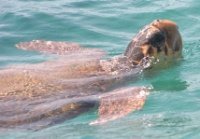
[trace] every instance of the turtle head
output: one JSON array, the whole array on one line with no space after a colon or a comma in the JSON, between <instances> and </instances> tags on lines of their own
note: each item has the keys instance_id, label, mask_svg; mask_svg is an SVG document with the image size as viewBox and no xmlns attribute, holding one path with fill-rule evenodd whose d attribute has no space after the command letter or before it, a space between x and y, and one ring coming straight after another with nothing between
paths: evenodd
<instances>
[{"instance_id":1,"label":"turtle head","mask_svg":"<svg viewBox=\"0 0 200 139\"><path fill-rule=\"evenodd\" d=\"M143 60L145 58L153 57L157 59L166 59L174 57L181 56L182 46L182 41L180 33L179 33L177 25L173 22L168 20L156 20L154 21L148 25L147 25L132 39L127 48L124 54L134 65L140 64Z\"/></svg>"}]
</instances>

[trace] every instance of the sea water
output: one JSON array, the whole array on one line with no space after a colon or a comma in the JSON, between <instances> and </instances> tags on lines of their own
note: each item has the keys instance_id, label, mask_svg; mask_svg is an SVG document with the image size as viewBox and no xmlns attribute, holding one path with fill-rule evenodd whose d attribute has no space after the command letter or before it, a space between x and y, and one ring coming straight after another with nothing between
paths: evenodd
<instances>
[{"instance_id":1,"label":"sea water","mask_svg":"<svg viewBox=\"0 0 200 139\"><path fill-rule=\"evenodd\" d=\"M123 118L102 125L94 126L88 124L98 118L96 110L83 114L75 118L53 126L40 130L35 131L29 130L6 130L0 133L0 139L73 139L132 139L170 139L196 139L200 138L200 69L200 65L199 61L200 55L200 0L122 0L32 0L0 0L0 68L5 68L11 65L21 65L29 63L39 63L51 59L51 56L35 52L24 51L16 49L14 44L24 41L29 41L39 39L45 40L77 42L86 47L95 48L99 48L107 52L109 57L123 53L132 37L137 33L140 28L156 19L169 19L175 21L178 25L183 38L184 47L183 50L183 59L174 65L165 69L152 71L144 75L136 82L134 82L130 85L137 86L150 86L154 88L150 94L144 106L140 111L134 112Z\"/></svg>"}]
</instances>

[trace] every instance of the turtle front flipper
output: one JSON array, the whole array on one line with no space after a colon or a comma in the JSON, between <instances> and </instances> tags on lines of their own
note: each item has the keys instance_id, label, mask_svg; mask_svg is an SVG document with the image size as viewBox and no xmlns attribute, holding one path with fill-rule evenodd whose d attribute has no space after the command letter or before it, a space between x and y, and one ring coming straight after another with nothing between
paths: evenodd
<instances>
[{"instance_id":1,"label":"turtle front flipper","mask_svg":"<svg viewBox=\"0 0 200 139\"><path fill-rule=\"evenodd\" d=\"M34 51L38 51L44 53L56 54L61 55L66 55L76 53L82 54L83 53L88 54L96 52L94 53L97 54L101 54L101 56L104 52L103 51L98 49L88 48L81 47L78 43L70 42L64 42L54 41L36 40L32 40L34 41L26 42L22 42L18 44L16 44L16 47L20 49Z\"/></svg>"},{"instance_id":2,"label":"turtle front flipper","mask_svg":"<svg viewBox=\"0 0 200 139\"><path fill-rule=\"evenodd\" d=\"M119 118L123 117L136 110L138 110L142 108L145 102L146 98L149 93L149 89L142 87L133 87L129 88L123 89L113 91L113 92L103 95L100 98L99 107L98 109L99 119L96 120L90 123L90 125L104 124L105 123L109 121L115 120Z\"/></svg>"}]
</instances>

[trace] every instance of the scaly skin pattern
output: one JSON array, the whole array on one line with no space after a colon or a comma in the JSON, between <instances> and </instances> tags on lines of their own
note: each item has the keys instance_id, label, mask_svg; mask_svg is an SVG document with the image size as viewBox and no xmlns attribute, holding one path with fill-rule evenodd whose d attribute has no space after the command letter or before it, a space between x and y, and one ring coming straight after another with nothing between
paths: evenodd
<instances>
[{"instance_id":1,"label":"scaly skin pattern","mask_svg":"<svg viewBox=\"0 0 200 139\"><path fill-rule=\"evenodd\" d=\"M143 69L142 63L145 58L154 57L164 60L157 64L157 65L165 63L168 59L175 60L176 58L181 56L182 46L182 40L177 26L174 22L167 20L156 20L143 28L130 42L124 54L108 59L102 59L105 53L102 50L85 48L75 43L46 41L38 40L16 44L17 48L51 54L58 55L58 59L37 64L10 67L0 70L0 128L29 128L38 129L49 126L75 116L89 110L91 108L98 107L99 115L99 119L90 124L101 124L124 116L134 111L142 108L144 104L149 91L148 89L142 87L128 88L123 88L119 90L114 90L128 80L133 80Z\"/></svg>"},{"instance_id":2,"label":"scaly skin pattern","mask_svg":"<svg viewBox=\"0 0 200 139\"><path fill-rule=\"evenodd\" d=\"M180 34L178 30L178 26L173 22L168 20L156 20L146 26L141 30L139 32L131 41L128 46L124 54L124 55L128 57L132 63L136 64L140 63L142 58L145 57L152 56L161 60L163 60L159 63L162 65L164 63L169 60L175 60L181 56L182 54L182 39Z\"/></svg>"}]
</instances>

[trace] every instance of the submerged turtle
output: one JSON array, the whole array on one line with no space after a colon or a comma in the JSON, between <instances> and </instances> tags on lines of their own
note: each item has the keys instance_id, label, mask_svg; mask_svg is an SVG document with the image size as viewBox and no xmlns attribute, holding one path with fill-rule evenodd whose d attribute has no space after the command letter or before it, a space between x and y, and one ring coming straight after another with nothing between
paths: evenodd
<instances>
[{"instance_id":1,"label":"submerged turtle","mask_svg":"<svg viewBox=\"0 0 200 139\"><path fill-rule=\"evenodd\" d=\"M143 28L130 42L124 54L108 59L102 59L104 52L97 49L84 48L75 43L46 41L38 40L27 42L23 42L16 45L17 48L59 55L58 59L37 64L19 66L15 66L0 70L0 128L43 128L75 116L96 107L98 109L99 119L90 123L91 124L99 124L122 117L135 110L141 109L149 92L149 89L144 87L133 87L119 88L122 83L132 80L144 69L158 66L162 67L172 60L172 61L181 56L182 48L182 40L177 26L174 22L167 20L156 20Z\"/></svg>"}]
</instances>

